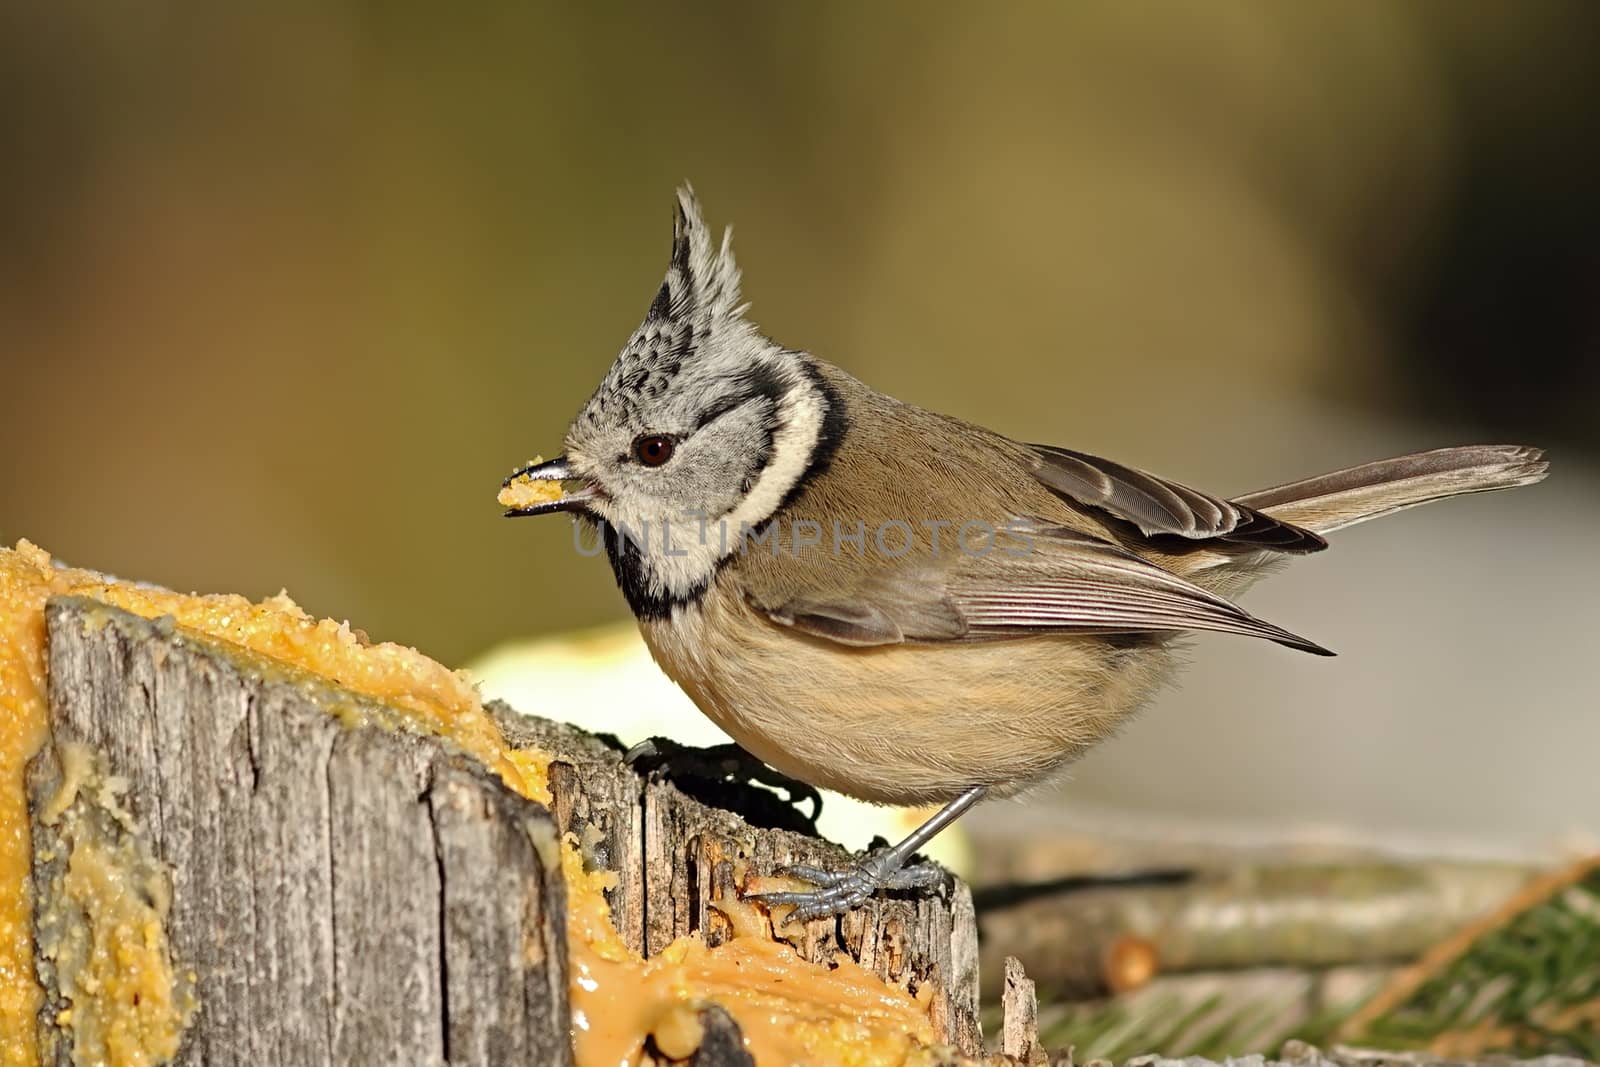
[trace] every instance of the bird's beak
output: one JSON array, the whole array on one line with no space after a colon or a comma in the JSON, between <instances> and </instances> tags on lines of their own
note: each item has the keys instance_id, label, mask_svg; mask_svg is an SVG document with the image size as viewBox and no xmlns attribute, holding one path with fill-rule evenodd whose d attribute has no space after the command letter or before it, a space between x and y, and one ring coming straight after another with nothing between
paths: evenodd
<instances>
[{"instance_id":1,"label":"bird's beak","mask_svg":"<svg viewBox=\"0 0 1600 1067\"><path fill-rule=\"evenodd\" d=\"M516 480L524 478L535 481L569 482L582 481L581 485L563 493L558 497L523 506L509 507L504 513L505 517L518 517L560 512L585 511L591 502L602 495L598 486L576 474L564 456L518 469L504 480L501 487L508 490Z\"/></svg>"}]
</instances>

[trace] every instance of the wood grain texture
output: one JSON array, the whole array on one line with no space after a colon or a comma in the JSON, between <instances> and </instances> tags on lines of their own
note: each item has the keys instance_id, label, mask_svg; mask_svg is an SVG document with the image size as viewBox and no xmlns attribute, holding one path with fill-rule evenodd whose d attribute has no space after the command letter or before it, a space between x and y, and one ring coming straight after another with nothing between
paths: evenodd
<instances>
[{"instance_id":1,"label":"wood grain texture","mask_svg":"<svg viewBox=\"0 0 1600 1067\"><path fill-rule=\"evenodd\" d=\"M194 972L200 1003L176 1062L195 1065L454 1064L570 1064L564 901L553 818L544 809L509 792L473 762L441 742L394 729L392 712L327 683L88 600L61 597L47 606L52 740L28 771L34 821L61 784L63 746L86 744L128 785L124 801L136 830L170 872L171 906L166 929L177 966ZM71 1032L54 1032L57 1064L72 1063ZM58 989L47 989L46 1020L65 1006Z\"/></svg>"},{"instance_id":2,"label":"wood grain texture","mask_svg":"<svg viewBox=\"0 0 1600 1067\"><path fill-rule=\"evenodd\" d=\"M1007 957L1004 962L1004 988L1002 998L1002 1050L1005 1055L1025 1064L1042 1064L1047 1062L1045 1054L1039 1045L1038 1030L1038 1006L1035 983L1027 977L1021 962L1014 957Z\"/></svg>"},{"instance_id":3,"label":"wood grain texture","mask_svg":"<svg viewBox=\"0 0 1600 1067\"><path fill-rule=\"evenodd\" d=\"M732 898L752 875L766 875L788 862L837 866L849 861L848 853L827 841L787 831L754 827L733 812L689 798L670 782L642 778L622 762L620 749L569 726L523 716L502 706L492 709L513 746L538 748L557 755L550 775L558 827L588 842L594 860L618 872L620 882L608 895L619 929L632 947L647 956L658 953L676 937L699 932L714 946L732 935L732 927L717 905ZM808 922L793 943L803 958L824 964L843 957L914 993L932 986L932 1017L943 1039L971 1056L982 1051L978 1019L977 932L970 891L956 882L947 897L878 898L845 915Z\"/></svg>"}]
</instances>

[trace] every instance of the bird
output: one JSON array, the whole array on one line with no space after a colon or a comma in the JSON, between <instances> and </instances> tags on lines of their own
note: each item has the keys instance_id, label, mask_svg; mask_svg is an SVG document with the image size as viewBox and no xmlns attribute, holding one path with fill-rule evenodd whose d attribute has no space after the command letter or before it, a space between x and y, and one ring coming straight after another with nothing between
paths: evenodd
<instances>
[{"instance_id":1,"label":"bird","mask_svg":"<svg viewBox=\"0 0 1600 1067\"><path fill-rule=\"evenodd\" d=\"M1172 674L1183 635L1205 630L1257 638L1311 654L1332 655L1322 645L1245 611L1235 600L1257 579L1291 557L1322 551L1331 532L1437 499L1536 483L1548 472L1542 450L1522 445L1454 446L1373 462L1228 499L1087 452L1024 441L890 397L809 352L776 344L750 320L728 229L714 242L691 186L677 190L669 268L642 321L569 426L561 457L522 466L503 482L560 482L559 494L507 508L508 517L568 512L594 530L654 660L746 753L799 782L890 806L943 806L903 841L867 852L838 869L788 867L805 888L750 894L797 922L839 914L883 892L935 890L944 875L915 853L982 799L1015 796L1049 779L1127 722Z\"/></svg>"}]
</instances>

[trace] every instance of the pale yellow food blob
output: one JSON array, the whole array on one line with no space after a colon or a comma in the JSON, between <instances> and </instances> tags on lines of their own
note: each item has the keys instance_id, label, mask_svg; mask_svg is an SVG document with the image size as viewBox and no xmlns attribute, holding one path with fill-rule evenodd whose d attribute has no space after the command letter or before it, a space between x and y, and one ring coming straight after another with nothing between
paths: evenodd
<instances>
[{"instance_id":1,"label":"pale yellow food blob","mask_svg":"<svg viewBox=\"0 0 1600 1067\"><path fill-rule=\"evenodd\" d=\"M502 506L509 509L524 509L543 503L559 499L563 494L560 481L537 480L525 475L519 475L502 488L497 496L497 502ZM535 457L527 466L532 466L541 462L541 457Z\"/></svg>"},{"instance_id":2,"label":"pale yellow food blob","mask_svg":"<svg viewBox=\"0 0 1600 1067\"><path fill-rule=\"evenodd\" d=\"M468 678L404 646L371 643L345 623L310 618L283 593L256 604L236 595L190 596L115 581L95 572L54 567L48 554L23 540L15 550L0 548L0 1035L0 1067L37 1067L34 1017L43 1000L33 972L32 903L27 896L31 851L23 769L46 740L44 603L56 594L87 595L146 617L172 616L179 626L303 669L401 710L414 729L449 739L497 772L510 788L548 804L548 755L509 749ZM616 878L610 871L585 871L577 844L566 840L561 860L568 883L568 925L575 1045L581 1067L639 1063L646 1040L659 1028L667 1044L681 1047L692 1035L684 1009L707 1001L723 1005L738 1022L759 1065L898 1065L917 1061L937 1039L924 1003L846 960L831 968L801 960L788 945L770 940L759 915L735 914L737 936L713 950L697 939L681 938L659 955L643 961L617 935L602 893ZM148 970L126 975L119 989L125 995L131 982L149 981L151 997L170 998L175 994ZM171 1034L154 1034L150 1052L159 1056Z\"/></svg>"}]
</instances>

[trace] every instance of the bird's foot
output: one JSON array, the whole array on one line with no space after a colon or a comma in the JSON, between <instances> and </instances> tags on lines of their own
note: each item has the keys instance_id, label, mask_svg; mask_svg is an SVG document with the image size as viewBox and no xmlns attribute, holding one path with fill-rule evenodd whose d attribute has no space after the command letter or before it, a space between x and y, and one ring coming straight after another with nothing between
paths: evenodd
<instances>
[{"instance_id":1,"label":"bird's foot","mask_svg":"<svg viewBox=\"0 0 1600 1067\"><path fill-rule=\"evenodd\" d=\"M929 861L909 863L893 848L881 848L840 870L829 870L810 865L798 864L778 868L776 874L812 884L813 890L779 890L745 894L745 898L769 907L788 907L792 909L780 925L841 914L860 906L879 892L932 892L944 889L950 877L944 869Z\"/></svg>"},{"instance_id":2,"label":"bird's foot","mask_svg":"<svg viewBox=\"0 0 1600 1067\"><path fill-rule=\"evenodd\" d=\"M682 784L685 779L694 779L715 786L760 784L778 792L784 805L793 813L791 819L757 819L753 820L803 832L815 833L815 822L822 809L822 797L817 789L770 767L733 743L701 748L685 745L660 736L637 743L625 754L624 761L641 773L660 777ZM799 808L802 803L810 803L809 815ZM700 796L702 800L716 804L714 797ZM793 819L802 819L807 825L793 825ZM695 789L684 789L693 795L699 795Z\"/></svg>"}]
</instances>

